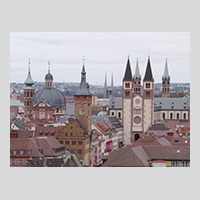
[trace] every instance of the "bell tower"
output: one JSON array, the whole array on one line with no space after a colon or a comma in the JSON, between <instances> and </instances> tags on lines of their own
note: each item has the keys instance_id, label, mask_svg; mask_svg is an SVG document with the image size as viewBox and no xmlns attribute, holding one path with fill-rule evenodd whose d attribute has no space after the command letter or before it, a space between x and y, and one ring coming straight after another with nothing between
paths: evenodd
<instances>
[{"instance_id":1,"label":"bell tower","mask_svg":"<svg viewBox=\"0 0 200 200\"><path fill-rule=\"evenodd\" d=\"M153 124L154 120L154 81L152 73L150 60L150 56L149 55L148 60L145 75L145 76L143 80L143 132L144 132Z\"/></svg>"},{"instance_id":2,"label":"bell tower","mask_svg":"<svg viewBox=\"0 0 200 200\"><path fill-rule=\"evenodd\" d=\"M92 99L92 95L89 91L89 85L90 84L86 83L86 73L84 63L83 64L81 75L81 81L79 90L77 92L74 97L75 97L75 116L85 131L90 135L91 133L91 111Z\"/></svg>"},{"instance_id":3,"label":"bell tower","mask_svg":"<svg viewBox=\"0 0 200 200\"><path fill-rule=\"evenodd\" d=\"M31 103L33 96L35 92L35 90L33 86L34 84L34 82L31 76L30 67L30 58L28 63L29 65L28 70L28 74L26 79L24 83L25 84L24 93L24 110L26 116L27 114L27 116L31 114Z\"/></svg>"},{"instance_id":4,"label":"bell tower","mask_svg":"<svg viewBox=\"0 0 200 200\"><path fill-rule=\"evenodd\" d=\"M164 73L164 75L162 77L162 97L165 98L169 98L170 96L170 78L168 70L167 57L166 59Z\"/></svg>"},{"instance_id":5,"label":"bell tower","mask_svg":"<svg viewBox=\"0 0 200 200\"><path fill-rule=\"evenodd\" d=\"M125 144L129 144L131 141L131 134L132 114L132 108L133 94L132 89L133 91L132 75L130 63L129 58L128 56L124 77L123 80L122 88L123 86L123 90L122 107L122 121L124 129L123 130L123 143Z\"/></svg>"}]
</instances>

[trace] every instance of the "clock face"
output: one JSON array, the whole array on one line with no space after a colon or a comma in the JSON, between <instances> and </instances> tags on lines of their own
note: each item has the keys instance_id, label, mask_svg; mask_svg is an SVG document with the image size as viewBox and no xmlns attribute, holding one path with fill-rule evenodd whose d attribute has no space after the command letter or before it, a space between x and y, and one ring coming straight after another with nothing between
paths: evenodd
<instances>
[{"instance_id":1,"label":"clock face","mask_svg":"<svg viewBox=\"0 0 200 200\"><path fill-rule=\"evenodd\" d=\"M141 102L139 101L141 100L137 99L136 98L135 103L139 104Z\"/></svg>"},{"instance_id":2,"label":"clock face","mask_svg":"<svg viewBox=\"0 0 200 200\"><path fill-rule=\"evenodd\" d=\"M85 113L84 109L82 108L79 109L79 114L82 115L86 114Z\"/></svg>"},{"instance_id":3,"label":"clock face","mask_svg":"<svg viewBox=\"0 0 200 200\"><path fill-rule=\"evenodd\" d=\"M141 118L138 116L137 115L134 119L134 121L137 125L138 124L141 122Z\"/></svg>"}]
</instances>

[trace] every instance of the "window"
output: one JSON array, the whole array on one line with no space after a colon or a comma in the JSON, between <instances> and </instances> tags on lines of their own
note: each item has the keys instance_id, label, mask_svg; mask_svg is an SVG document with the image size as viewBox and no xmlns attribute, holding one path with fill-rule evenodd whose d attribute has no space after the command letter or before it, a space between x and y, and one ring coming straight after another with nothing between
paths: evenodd
<instances>
[{"instance_id":1,"label":"window","mask_svg":"<svg viewBox=\"0 0 200 200\"><path fill-rule=\"evenodd\" d=\"M147 92L146 90L146 97L150 97L150 92Z\"/></svg>"},{"instance_id":2,"label":"window","mask_svg":"<svg viewBox=\"0 0 200 200\"><path fill-rule=\"evenodd\" d=\"M69 145L69 141L65 141L65 145Z\"/></svg>"},{"instance_id":3,"label":"window","mask_svg":"<svg viewBox=\"0 0 200 200\"><path fill-rule=\"evenodd\" d=\"M173 119L173 113L170 113L170 119Z\"/></svg>"},{"instance_id":4,"label":"window","mask_svg":"<svg viewBox=\"0 0 200 200\"><path fill-rule=\"evenodd\" d=\"M173 136L173 132L168 132L167 135L169 136Z\"/></svg>"},{"instance_id":5,"label":"window","mask_svg":"<svg viewBox=\"0 0 200 200\"><path fill-rule=\"evenodd\" d=\"M57 107L56 112L59 113L59 108L58 109Z\"/></svg>"},{"instance_id":6,"label":"window","mask_svg":"<svg viewBox=\"0 0 200 200\"><path fill-rule=\"evenodd\" d=\"M72 132L71 135L72 136L73 136Z\"/></svg>"},{"instance_id":7,"label":"window","mask_svg":"<svg viewBox=\"0 0 200 200\"><path fill-rule=\"evenodd\" d=\"M26 160L26 166L28 164L29 160Z\"/></svg>"},{"instance_id":8,"label":"window","mask_svg":"<svg viewBox=\"0 0 200 200\"><path fill-rule=\"evenodd\" d=\"M163 119L165 119L165 113L163 113Z\"/></svg>"},{"instance_id":9,"label":"window","mask_svg":"<svg viewBox=\"0 0 200 200\"><path fill-rule=\"evenodd\" d=\"M24 150L20 150L20 155L23 155L24 154Z\"/></svg>"},{"instance_id":10,"label":"window","mask_svg":"<svg viewBox=\"0 0 200 200\"><path fill-rule=\"evenodd\" d=\"M27 92L27 97L29 97L29 92Z\"/></svg>"},{"instance_id":11,"label":"window","mask_svg":"<svg viewBox=\"0 0 200 200\"><path fill-rule=\"evenodd\" d=\"M120 120L121 116L121 112L118 113L118 117Z\"/></svg>"},{"instance_id":12,"label":"window","mask_svg":"<svg viewBox=\"0 0 200 200\"><path fill-rule=\"evenodd\" d=\"M186 113L184 113L183 118L186 119Z\"/></svg>"},{"instance_id":13,"label":"window","mask_svg":"<svg viewBox=\"0 0 200 200\"><path fill-rule=\"evenodd\" d=\"M87 97L84 97L84 99L87 99Z\"/></svg>"},{"instance_id":14,"label":"window","mask_svg":"<svg viewBox=\"0 0 200 200\"><path fill-rule=\"evenodd\" d=\"M17 154L17 150L13 150L13 154L16 155Z\"/></svg>"},{"instance_id":15,"label":"window","mask_svg":"<svg viewBox=\"0 0 200 200\"><path fill-rule=\"evenodd\" d=\"M77 97L77 99L80 99L80 97Z\"/></svg>"},{"instance_id":16,"label":"window","mask_svg":"<svg viewBox=\"0 0 200 200\"><path fill-rule=\"evenodd\" d=\"M177 113L177 119L179 119L179 113Z\"/></svg>"},{"instance_id":17,"label":"window","mask_svg":"<svg viewBox=\"0 0 200 200\"><path fill-rule=\"evenodd\" d=\"M27 106L29 106L29 101L27 101Z\"/></svg>"},{"instance_id":18,"label":"window","mask_svg":"<svg viewBox=\"0 0 200 200\"><path fill-rule=\"evenodd\" d=\"M27 154L30 155L31 154L31 150L27 150Z\"/></svg>"},{"instance_id":19,"label":"window","mask_svg":"<svg viewBox=\"0 0 200 200\"><path fill-rule=\"evenodd\" d=\"M125 88L130 88L130 83L125 83Z\"/></svg>"},{"instance_id":20,"label":"window","mask_svg":"<svg viewBox=\"0 0 200 200\"><path fill-rule=\"evenodd\" d=\"M65 133L65 136L67 136L67 133Z\"/></svg>"},{"instance_id":21,"label":"window","mask_svg":"<svg viewBox=\"0 0 200 200\"><path fill-rule=\"evenodd\" d=\"M72 125L71 127L71 131L73 129Z\"/></svg>"},{"instance_id":22,"label":"window","mask_svg":"<svg viewBox=\"0 0 200 200\"><path fill-rule=\"evenodd\" d=\"M78 141L78 145L82 145L82 141Z\"/></svg>"},{"instance_id":23,"label":"window","mask_svg":"<svg viewBox=\"0 0 200 200\"><path fill-rule=\"evenodd\" d=\"M19 166L23 165L22 164L22 160L19 160Z\"/></svg>"},{"instance_id":24,"label":"window","mask_svg":"<svg viewBox=\"0 0 200 200\"><path fill-rule=\"evenodd\" d=\"M179 161L171 161L171 167L179 167Z\"/></svg>"},{"instance_id":25,"label":"window","mask_svg":"<svg viewBox=\"0 0 200 200\"><path fill-rule=\"evenodd\" d=\"M127 90L125 93L126 96L129 96L130 94L129 90L128 92Z\"/></svg>"},{"instance_id":26,"label":"window","mask_svg":"<svg viewBox=\"0 0 200 200\"><path fill-rule=\"evenodd\" d=\"M12 164L14 167L15 163L15 159L12 159Z\"/></svg>"},{"instance_id":27,"label":"window","mask_svg":"<svg viewBox=\"0 0 200 200\"><path fill-rule=\"evenodd\" d=\"M150 88L150 83L146 83L146 88Z\"/></svg>"},{"instance_id":28,"label":"window","mask_svg":"<svg viewBox=\"0 0 200 200\"><path fill-rule=\"evenodd\" d=\"M60 144L63 144L63 141L60 141Z\"/></svg>"},{"instance_id":29,"label":"window","mask_svg":"<svg viewBox=\"0 0 200 200\"><path fill-rule=\"evenodd\" d=\"M114 116L114 112L112 112L111 115Z\"/></svg>"},{"instance_id":30,"label":"window","mask_svg":"<svg viewBox=\"0 0 200 200\"><path fill-rule=\"evenodd\" d=\"M72 145L76 145L76 141L72 141Z\"/></svg>"},{"instance_id":31,"label":"window","mask_svg":"<svg viewBox=\"0 0 200 200\"><path fill-rule=\"evenodd\" d=\"M31 96L32 98L33 94L31 91Z\"/></svg>"},{"instance_id":32,"label":"window","mask_svg":"<svg viewBox=\"0 0 200 200\"><path fill-rule=\"evenodd\" d=\"M80 149L78 149L78 153L81 154L82 154L82 150Z\"/></svg>"}]
</instances>

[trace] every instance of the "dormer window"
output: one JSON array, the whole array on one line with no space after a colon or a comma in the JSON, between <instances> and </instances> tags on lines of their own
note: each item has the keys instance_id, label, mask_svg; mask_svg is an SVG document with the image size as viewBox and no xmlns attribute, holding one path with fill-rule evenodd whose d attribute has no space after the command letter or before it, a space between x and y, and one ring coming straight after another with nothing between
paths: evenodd
<instances>
[{"instance_id":1,"label":"dormer window","mask_svg":"<svg viewBox=\"0 0 200 200\"><path fill-rule=\"evenodd\" d=\"M16 155L17 154L17 150L13 150L13 154Z\"/></svg>"},{"instance_id":2,"label":"dormer window","mask_svg":"<svg viewBox=\"0 0 200 200\"><path fill-rule=\"evenodd\" d=\"M38 149L38 150L42 155L43 151L42 149Z\"/></svg>"},{"instance_id":3,"label":"dormer window","mask_svg":"<svg viewBox=\"0 0 200 200\"><path fill-rule=\"evenodd\" d=\"M31 154L31 150L27 150L27 154L30 155Z\"/></svg>"},{"instance_id":4,"label":"dormer window","mask_svg":"<svg viewBox=\"0 0 200 200\"><path fill-rule=\"evenodd\" d=\"M24 150L20 150L20 155L23 155L24 154Z\"/></svg>"}]
</instances>

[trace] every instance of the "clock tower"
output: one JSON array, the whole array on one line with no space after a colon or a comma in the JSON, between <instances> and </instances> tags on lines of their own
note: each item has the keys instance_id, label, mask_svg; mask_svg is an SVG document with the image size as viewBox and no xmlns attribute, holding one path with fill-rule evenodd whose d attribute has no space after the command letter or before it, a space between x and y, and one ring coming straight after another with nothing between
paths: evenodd
<instances>
[{"instance_id":1,"label":"clock tower","mask_svg":"<svg viewBox=\"0 0 200 200\"><path fill-rule=\"evenodd\" d=\"M75 95L75 116L83 128L88 134L89 136L91 133L91 111L92 99L92 95L89 91L89 85L90 84L86 83L86 73L84 63L83 66L81 74L81 80L80 87L78 91Z\"/></svg>"}]
</instances>

